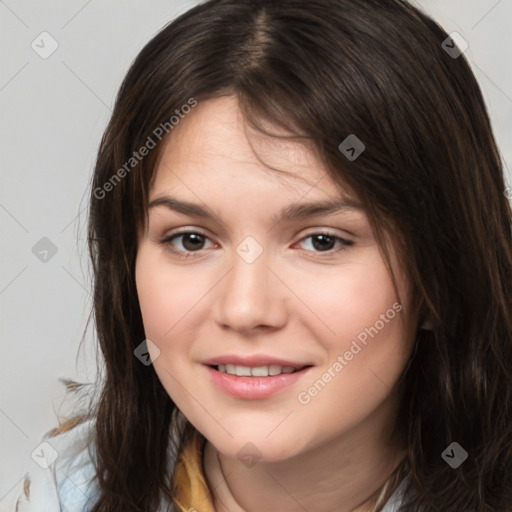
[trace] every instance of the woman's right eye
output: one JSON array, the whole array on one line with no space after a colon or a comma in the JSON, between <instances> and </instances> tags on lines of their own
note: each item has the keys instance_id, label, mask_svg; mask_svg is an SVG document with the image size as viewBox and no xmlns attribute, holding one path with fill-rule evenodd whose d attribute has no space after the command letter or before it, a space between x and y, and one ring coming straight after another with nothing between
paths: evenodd
<instances>
[{"instance_id":1,"label":"woman's right eye","mask_svg":"<svg viewBox=\"0 0 512 512\"><path fill-rule=\"evenodd\" d=\"M163 244L172 252L180 257L186 258L194 256L193 253L203 250L204 240L210 240L207 236L202 233L195 231L180 231L164 238L161 242ZM178 245L181 245L186 251L176 249L174 243L179 239Z\"/></svg>"}]
</instances>

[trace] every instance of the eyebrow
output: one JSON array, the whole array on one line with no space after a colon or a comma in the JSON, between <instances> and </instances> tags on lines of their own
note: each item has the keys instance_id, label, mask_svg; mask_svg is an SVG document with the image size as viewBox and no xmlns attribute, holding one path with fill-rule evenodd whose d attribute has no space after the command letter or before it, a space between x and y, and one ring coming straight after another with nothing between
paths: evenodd
<instances>
[{"instance_id":1,"label":"eyebrow","mask_svg":"<svg viewBox=\"0 0 512 512\"><path fill-rule=\"evenodd\" d=\"M364 210L362 204L350 198L344 198L345 199L328 200L305 203L294 203L282 209L280 213L272 216L272 220L278 222L304 219L320 215L327 215L345 211L360 211ZM168 196L161 196L151 201L149 205L149 209L159 206L164 206L181 214L203 218L220 220L209 208L205 208L200 205Z\"/></svg>"}]
</instances>

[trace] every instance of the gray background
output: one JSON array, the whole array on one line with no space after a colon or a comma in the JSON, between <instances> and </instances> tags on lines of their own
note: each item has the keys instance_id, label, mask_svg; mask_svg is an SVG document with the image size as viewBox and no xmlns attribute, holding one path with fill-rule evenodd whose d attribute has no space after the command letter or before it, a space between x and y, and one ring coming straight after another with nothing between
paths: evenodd
<instances>
[{"instance_id":1,"label":"gray background","mask_svg":"<svg viewBox=\"0 0 512 512\"><path fill-rule=\"evenodd\" d=\"M89 263L85 244L87 199L97 146L110 114L116 92L129 65L143 45L167 22L198 2L154 0L150 2L83 0L48 1L0 0L0 160L1 164L0 219L2 242L0 275L1 339L2 352L0 374L0 511L11 512L25 473L35 465L30 455L39 443L43 434L56 425L58 415L65 414L64 387L57 378L67 377L82 381L93 381L96 375L94 340L89 329L82 351L77 351L91 305ZM447 32L457 31L469 42L469 48L465 52L483 90L508 175L512 158L512 73L510 65L512 50L512 3L508 0L424 0L416 3L440 22ZM45 60L30 46L34 40L44 52L51 48L49 38L42 44L39 35L46 30L58 44L57 50ZM51 250L44 259L45 237L58 249L53 256Z\"/></svg>"}]
</instances>

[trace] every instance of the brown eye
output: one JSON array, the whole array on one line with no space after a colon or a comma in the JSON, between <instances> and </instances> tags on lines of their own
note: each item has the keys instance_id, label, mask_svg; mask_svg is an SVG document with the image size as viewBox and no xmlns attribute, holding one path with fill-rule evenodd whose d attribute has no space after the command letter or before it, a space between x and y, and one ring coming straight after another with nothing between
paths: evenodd
<instances>
[{"instance_id":1,"label":"brown eye","mask_svg":"<svg viewBox=\"0 0 512 512\"><path fill-rule=\"evenodd\" d=\"M203 248L204 242L204 236L197 233L187 233L178 236L183 237L181 242L183 247L187 250L194 251ZM173 237L174 239L177 237Z\"/></svg>"},{"instance_id":2,"label":"brown eye","mask_svg":"<svg viewBox=\"0 0 512 512\"><path fill-rule=\"evenodd\" d=\"M180 231L182 232L175 233L165 238L161 242L162 244L169 248L170 251L181 257L188 257L193 255L189 253L198 252L205 248L205 241L210 239L207 236L199 232L193 231Z\"/></svg>"},{"instance_id":3,"label":"brown eye","mask_svg":"<svg viewBox=\"0 0 512 512\"><path fill-rule=\"evenodd\" d=\"M302 239L301 242L305 240L311 239L311 244L309 245L313 248L314 252L323 252L334 253L344 249L348 246L354 245L354 242L344 239L338 236L331 233L325 232L320 232L318 233L314 233L307 236ZM340 244L337 249L333 250L337 242Z\"/></svg>"}]
</instances>

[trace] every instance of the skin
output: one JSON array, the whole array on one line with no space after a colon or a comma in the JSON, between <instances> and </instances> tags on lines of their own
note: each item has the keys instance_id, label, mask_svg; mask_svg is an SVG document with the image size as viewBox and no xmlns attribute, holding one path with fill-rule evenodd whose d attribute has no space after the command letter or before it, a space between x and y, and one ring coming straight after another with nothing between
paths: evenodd
<instances>
[{"instance_id":1,"label":"skin","mask_svg":"<svg viewBox=\"0 0 512 512\"><path fill-rule=\"evenodd\" d=\"M384 483L405 453L404 442L390 438L398 402L393 387L405 367L413 342L408 325L409 288L406 281L398 271L398 297L364 210L347 210L333 214L277 223L272 217L290 203L339 198L339 193L312 149L302 143L272 139L248 128L233 96L200 102L173 130L160 155L149 200L168 195L210 208L221 221L181 214L161 205L149 209L149 224L139 232L136 281L146 336L160 352L151 350L155 370L166 391L186 417L207 438L207 453L216 455L227 481L213 492L216 511L282 511L349 512L362 505ZM227 395L211 382L203 360L228 353L245 355L265 354L315 365L308 376L270 397L262 400L244 400ZM374 325L395 303L401 304L404 309L386 323L329 383L306 404L298 401L299 392L307 391L350 347L364 329ZM259 243L264 252L252 263L247 263L235 250L248 235ZM256 446L261 458L249 468L236 455L248 441ZM325 250L313 235L323 231L354 242L350 247L333 241ZM178 237L164 245L161 240L184 229L200 232L207 238ZM206 477L212 488L212 464L205 464ZM279 174L265 165L288 171L289 175ZM189 259L179 258L178 253L189 253Z\"/></svg>"}]
</instances>

